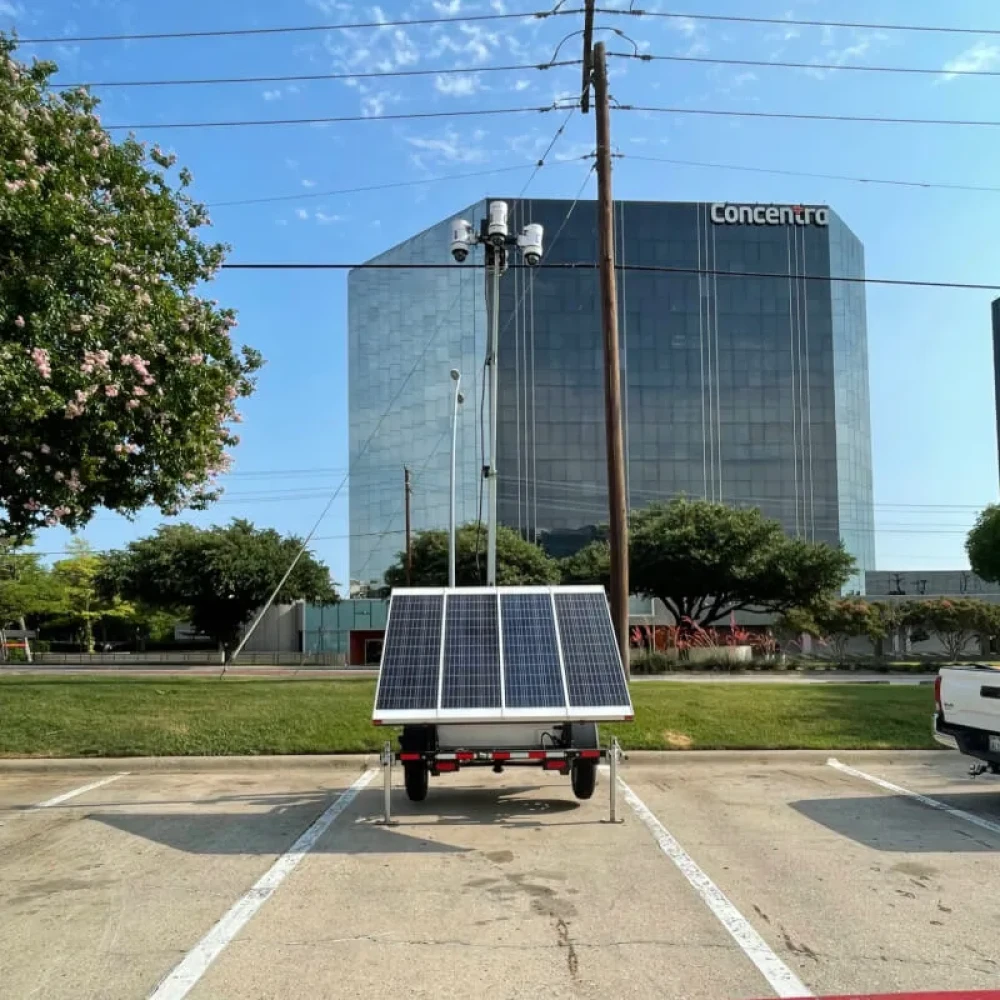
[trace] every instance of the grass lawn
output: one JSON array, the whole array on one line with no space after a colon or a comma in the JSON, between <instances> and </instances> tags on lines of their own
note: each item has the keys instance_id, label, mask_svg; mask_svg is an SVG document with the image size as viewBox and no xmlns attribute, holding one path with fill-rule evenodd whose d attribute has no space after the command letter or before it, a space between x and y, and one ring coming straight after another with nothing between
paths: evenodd
<instances>
[{"instance_id":1,"label":"grass lawn","mask_svg":"<svg viewBox=\"0 0 1000 1000\"><path fill-rule=\"evenodd\" d=\"M388 732L369 723L375 684L369 680L284 681L259 679L43 677L0 677L0 756L104 756L334 753L378 751ZM602 734L616 733L627 749L802 748L835 749L934 747L929 729L934 697L928 687L853 685L728 685L723 683L671 685L641 684L633 686L636 723L602 727Z\"/></svg>"}]
</instances>

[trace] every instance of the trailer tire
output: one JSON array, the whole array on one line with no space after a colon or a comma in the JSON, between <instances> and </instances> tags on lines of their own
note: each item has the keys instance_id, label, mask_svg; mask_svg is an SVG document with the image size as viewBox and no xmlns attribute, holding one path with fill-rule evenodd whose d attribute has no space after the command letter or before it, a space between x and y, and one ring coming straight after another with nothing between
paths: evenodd
<instances>
[{"instance_id":1,"label":"trailer tire","mask_svg":"<svg viewBox=\"0 0 1000 1000\"><path fill-rule=\"evenodd\" d=\"M407 762L403 764L405 789L409 800L415 802L421 802L425 800L428 792L429 776L427 767L423 761Z\"/></svg>"},{"instance_id":2,"label":"trailer tire","mask_svg":"<svg viewBox=\"0 0 1000 1000\"><path fill-rule=\"evenodd\" d=\"M573 792L576 798L583 800L590 799L593 795L596 784L597 770L596 765L593 761L577 759L573 764L571 770L571 783Z\"/></svg>"}]
</instances>

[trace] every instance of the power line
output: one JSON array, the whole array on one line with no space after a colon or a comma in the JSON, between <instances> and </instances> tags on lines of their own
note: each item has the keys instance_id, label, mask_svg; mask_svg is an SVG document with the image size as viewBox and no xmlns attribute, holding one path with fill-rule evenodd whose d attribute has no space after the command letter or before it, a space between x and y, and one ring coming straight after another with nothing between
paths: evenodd
<instances>
[{"instance_id":1,"label":"power line","mask_svg":"<svg viewBox=\"0 0 1000 1000\"><path fill-rule=\"evenodd\" d=\"M897 31L973 35L1000 35L1000 29L908 24L883 24L837 21L826 21L796 18L784 18L698 13L661 12L638 9L629 10L610 8L597 8L594 12L609 15L673 19L691 21L808 27L856 29L883 31Z\"/></svg>"},{"instance_id":2,"label":"power line","mask_svg":"<svg viewBox=\"0 0 1000 1000\"><path fill-rule=\"evenodd\" d=\"M667 273L738 278L773 278L785 281L796 280L889 286L930 288L1000 292L1000 285L980 283L813 274L793 274L777 272L731 271L720 269L658 265L616 264L616 270L655 273ZM476 269L478 265L465 265L450 263L280 263L238 263L222 264L223 269L252 271L267 270L405 270ZM534 266L533 270L566 271L583 271L597 269L597 262L579 262L551 263ZM508 268L529 268L526 264L511 263Z\"/></svg>"},{"instance_id":3,"label":"power line","mask_svg":"<svg viewBox=\"0 0 1000 1000\"><path fill-rule=\"evenodd\" d=\"M576 109L572 107L563 122L559 125L545 150L535 165L532 173L525 183L519 194L519 198L523 198L527 190L539 172L546 164L547 158L564 132ZM579 64L583 60L579 60L574 63Z\"/></svg>"},{"instance_id":4,"label":"power line","mask_svg":"<svg viewBox=\"0 0 1000 1000\"><path fill-rule=\"evenodd\" d=\"M102 88L135 88L172 86L277 83L434 76L539 70L579 65L582 60L563 60L558 62L501 66L481 66L402 70L271 76L117 81L66 83L53 84L54 89Z\"/></svg>"},{"instance_id":5,"label":"power line","mask_svg":"<svg viewBox=\"0 0 1000 1000\"><path fill-rule=\"evenodd\" d=\"M821 71L839 71L896 74L1000 77L1000 70L955 69L854 65L766 60L719 58L702 56L662 55L641 53L608 52L609 57L633 59L646 62L661 61L681 63L810 70Z\"/></svg>"},{"instance_id":6,"label":"power line","mask_svg":"<svg viewBox=\"0 0 1000 1000\"><path fill-rule=\"evenodd\" d=\"M761 111L722 109L703 109L641 106L635 105L617 105L611 110L684 115L789 120L850 122L855 123L936 126L1000 127L1000 120L991 120L931 119L877 116L844 115L820 113L765 112Z\"/></svg>"},{"instance_id":7,"label":"power line","mask_svg":"<svg viewBox=\"0 0 1000 1000\"><path fill-rule=\"evenodd\" d=\"M36 37L19 39L19 45L38 44L74 44L98 42L163 40L230 37L238 37L362 29L379 29L391 27L405 27L499 21L515 19L533 19L542 20L550 17L571 15L582 13L582 9L484 14L455 17L437 17L346 23L255 28L120 34L108 35Z\"/></svg>"},{"instance_id":8,"label":"power line","mask_svg":"<svg viewBox=\"0 0 1000 1000\"><path fill-rule=\"evenodd\" d=\"M307 190L297 194L214 202L206 204L210 208L231 207L329 197L394 189L433 183L463 180L533 169L531 164L519 165L445 175L432 176L403 181L399 181L316 192ZM577 162L574 160L556 160L556 164Z\"/></svg>"},{"instance_id":9,"label":"power line","mask_svg":"<svg viewBox=\"0 0 1000 1000\"><path fill-rule=\"evenodd\" d=\"M420 112L385 114L374 116L341 116L293 119L249 120L231 120L227 121L121 124L103 126L108 131L125 131L159 129L179 129L305 125L435 119L534 113L544 113L557 109L553 106Z\"/></svg>"},{"instance_id":10,"label":"power line","mask_svg":"<svg viewBox=\"0 0 1000 1000\"><path fill-rule=\"evenodd\" d=\"M896 186L925 189L938 189L984 193L1000 193L1000 187L994 186L918 181L800 171L778 168L768 168L737 164L719 163L618 153L616 158L711 169L734 170L746 172L818 179L845 181L866 184Z\"/></svg>"}]
</instances>

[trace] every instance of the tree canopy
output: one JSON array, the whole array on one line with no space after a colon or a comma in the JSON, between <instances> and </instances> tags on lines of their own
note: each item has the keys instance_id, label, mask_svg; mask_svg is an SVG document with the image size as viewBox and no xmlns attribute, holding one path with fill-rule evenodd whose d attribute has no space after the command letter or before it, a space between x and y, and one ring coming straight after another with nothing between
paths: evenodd
<instances>
[{"instance_id":1,"label":"tree canopy","mask_svg":"<svg viewBox=\"0 0 1000 1000\"><path fill-rule=\"evenodd\" d=\"M752 610L782 614L794 608L808 608L837 593L852 573L853 559L843 549L786 537L780 524L763 516L758 509L739 509L700 500L677 499L667 503L655 503L632 513L630 527L630 583L632 592L659 599L679 626L689 621L701 627L726 619L736 610ZM609 582L609 551L606 542L595 541L561 564L564 583Z\"/></svg>"},{"instance_id":2,"label":"tree canopy","mask_svg":"<svg viewBox=\"0 0 1000 1000\"><path fill-rule=\"evenodd\" d=\"M558 583L560 579L559 565L538 546L526 540L516 531L500 524L497 533L497 584L502 586L541 585ZM448 586L448 532L444 530L429 530L417 533L412 544L412 586ZM486 530L474 524L460 526L456 533L456 582L458 586L477 586L486 584ZM385 572L385 582L390 588L406 586L406 565L405 552L400 552L397 561Z\"/></svg>"},{"instance_id":3,"label":"tree canopy","mask_svg":"<svg viewBox=\"0 0 1000 1000\"><path fill-rule=\"evenodd\" d=\"M903 622L910 628L923 630L935 634L944 646L949 656L954 659L963 654L975 636L996 634L1000 626L1000 608L981 600L941 598L908 602L903 609Z\"/></svg>"},{"instance_id":4,"label":"tree canopy","mask_svg":"<svg viewBox=\"0 0 1000 1000\"><path fill-rule=\"evenodd\" d=\"M853 598L821 601L809 610L793 609L783 616L781 623L783 631L799 634L806 633L822 640L829 645L838 661L843 661L846 655L848 642L853 638L866 637L874 643L887 635L892 613L888 606Z\"/></svg>"},{"instance_id":5,"label":"tree canopy","mask_svg":"<svg viewBox=\"0 0 1000 1000\"><path fill-rule=\"evenodd\" d=\"M973 572L985 580L992 582L1000 581L1000 505L990 504L980 513L966 540L966 549Z\"/></svg>"},{"instance_id":6,"label":"tree canopy","mask_svg":"<svg viewBox=\"0 0 1000 1000\"><path fill-rule=\"evenodd\" d=\"M230 646L257 610L263 606L302 545L301 538L283 537L274 529L259 529L246 520L233 520L229 525L200 529L188 524L164 525L152 535L109 554L100 580L104 590L158 609L183 609L194 628ZM276 598L280 603L300 599L318 602L332 602L338 600L328 568L308 552L303 554Z\"/></svg>"},{"instance_id":7,"label":"tree canopy","mask_svg":"<svg viewBox=\"0 0 1000 1000\"><path fill-rule=\"evenodd\" d=\"M99 102L83 89L55 91L50 86L54 63L21 64L14 58L15 42L0 34L0 402L0 534L21 539L42 525L82 526L100 506L128 514L151 504L166 513L205 506L218 492L213 478L229 466L227 449L239 443L231 425L240 420L235 401L251 394L261 355L247 346L235 350L230 338L235 312L195 293L197 287L217 274L228 247L200 240L198 231L209 222L207 211L187 194L192 178L185 168L173 173L174 157L129 137L115 144L95 113Z\"/></svg>"}]
</instances>

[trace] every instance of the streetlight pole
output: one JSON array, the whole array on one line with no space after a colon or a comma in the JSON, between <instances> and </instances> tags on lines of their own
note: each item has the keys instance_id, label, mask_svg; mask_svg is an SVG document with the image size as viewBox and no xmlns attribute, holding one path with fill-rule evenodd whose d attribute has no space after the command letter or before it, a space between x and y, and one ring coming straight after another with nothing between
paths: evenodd
<instances>
[{"instance_id":1,"label":"streetlight pole","mask_svg":"<svg viewBox=\"0 0 1000 1000\"><path fill-rule=\"evenodd\" d=\"M542 257L543 226L529 223L516 236L508 232L508 204L502 200L489 203L487 217L482 220L479 234L467 220L455 219L452 230L451 253L457 263L464 263L470 251L480 244L484 245L488 284L489 336L486 363L490 369L490 431L489 464L484 467L483 473L487 481L488 497L487 586L497 586L497 484L498 390L499 303L500 278L507 269L510 251L517 247L529 267L538 266Z\"/></svg>"},{"instance_id":2,"label":"streetlight pole","mask_svg":"<svg viewBox=\"0 0 1000 1000\"><path fill-rule=\"evenodd\" d=\"M452 423L452 434L450 476L449 546L449 588L456 588L456 468L457 434L459 407L464 401L464 397L460 390L461 374L457 369L452 369L450 375L455 384Z\"/></svg>"}]
</instances>

